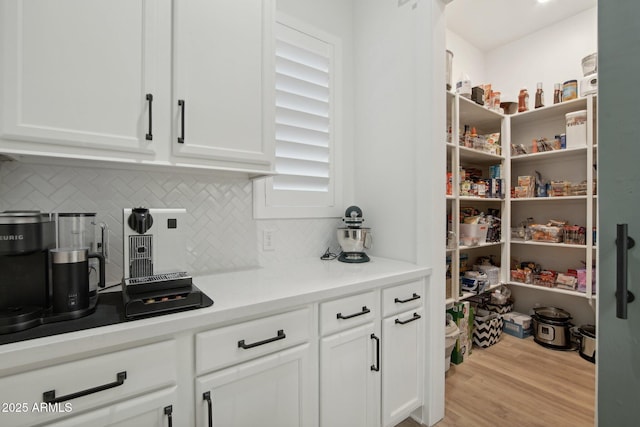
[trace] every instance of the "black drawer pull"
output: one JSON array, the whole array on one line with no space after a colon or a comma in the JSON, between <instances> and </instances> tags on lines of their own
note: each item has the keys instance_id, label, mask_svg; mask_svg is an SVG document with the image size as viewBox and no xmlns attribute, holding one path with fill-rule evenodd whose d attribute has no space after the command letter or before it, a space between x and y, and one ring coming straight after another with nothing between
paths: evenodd
<instances>
[{"instance_id":1,"label":"black drawer pull","mask_svg":"<svg viewBox=\"0 0 640 427\"><path fill-rule=\"evenodd\" d=\"M208 413L208 425L209 427L213 427L212 408L212 404L211 395L209 391L203 393L203 400L207 401Z\"/></svg>"},{"instance_id":2,"label":"black drawer pull","mask_svg":"<svg viewBox=\"0 0 640 427\"><path fill-rule=\"evenodd\" d=\"M148 116L149 114L148 123L148 132L145 137L147 138L145 139L150 141L153 140L152 129L152 109L153 95L151 94L146 94L146 99L149 103L148 107Z\"/></svg>"},{"instance_id":3,"label":"black drawer pull","mask_svg":"<svg viewBox=\"0 0 640 427\"><path fill-rule=\"evenodd\" d=\"M178 143L179 143L183 144L185 139L185 101L183 100L178 100L178 105L180 106L181 112L181 136L178 137Z\"/></svg>"},{"instance_id":4,"label":"black drawer pull","mask_svg":"<svg viewBox=\"0 0 640 427\"><path fill-rule=\"evenodd\" d=\"M402 321L397 318L396 320L395 318L395 324L398 324L403 325L419 319L422 317L416 313L414 313L412 318L409 319L405 321Z\"/></svg>"},{"instance_id":5,"label":"black drawer pull","mask_svg":"<svg viewBox=\"0 0 640 427\"><path fill-rule=\"evenodd\" d=\"M164 416L165 414L168 418L168 427L172 427L172 416L173 410L171 405L170 405L164 408Z\"/></svg>"},{"instance_id":6,"label":"black drawer pull","mask_svg":"<svg viewBox=\"0 0 640 427\"><path fill-rule=\"evenodd\" d=\"M370 338L375 340L376 342L376 363L375 365L371 365L370 369L373 371L380 371L380 338L376 337L375 334L370 334Z\"/></svg>"},{"instance_id":7,"label":"black drawer pull","mask_svg":"<svg viewBox=\"0 0 640 427\"><path fill-rule=\"evenodd\" d=\"M248 349L259 346L279 340L285 339L287 337L282 329L277 331L277 336L261 341L250 344L245 344L245 340L242 340L238 341L238 346L239 348Z\"/></svg>"},{"instance_id":8,"label":"black drawer pull","mask_svg":"<svg viewBox=\"0 0 640 427\"><path fill-rule=\"evenodd\" d=\"M102 391L122 385L127 377L126 371L124 371L117 373L117 380L114 382L81 391L64 396L58 397L56 398L55 394L55 390L47 391L43 393L43 403L59 403Z\"/></svg>"},{"instance_id":9,"label":"black drawer pull","mask_svg":"<svg viewBox=\"0 0 640 427\"><path fill-rule=\"evenodd\" d=\"M369 309L365 306L363 306L361 312L356 313L349 315L343 316L342 313L337 313L337 318L340 319L348 319L370 313L370 309Z\"/></svg>"},{"instance_id":10,"label":"black drawer pull","mask_svg":"<svg viewBox=\"0 0 640 427\"><path fill-rule=\"evenodd\" d=\"M401 300L399 298L395 298L394 301L396 303L405 303L422 298L417 293L413 293L413 296L407 299Z\"/></svg>"}]
</instances>

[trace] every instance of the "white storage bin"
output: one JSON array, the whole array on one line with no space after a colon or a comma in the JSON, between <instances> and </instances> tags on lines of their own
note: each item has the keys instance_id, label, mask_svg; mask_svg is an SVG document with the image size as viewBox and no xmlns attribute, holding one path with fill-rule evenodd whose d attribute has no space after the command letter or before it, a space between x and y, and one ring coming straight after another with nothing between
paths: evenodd
<instances>
[{"instance_id":1,"label":"white storage bin","mask_svg":"<svg viewBox=\"0 0 640 427\"><path fill-rule=\"evenodd\" d=\"M582 110L565 114L566 122L566 149L586 146L587 140L587 110Z\"/></svg>"},{"instance_id":2,"label":"white storage bin","mask_svg":"<svg viewBox=\"0 0 640 427\"><path fill-rule=\"evenodd\" d=\"M459 224L460 240L460 245L467 246L473 246L486 243L486 239L488 228L488 224Z\"/></svg>"}]
</instances>

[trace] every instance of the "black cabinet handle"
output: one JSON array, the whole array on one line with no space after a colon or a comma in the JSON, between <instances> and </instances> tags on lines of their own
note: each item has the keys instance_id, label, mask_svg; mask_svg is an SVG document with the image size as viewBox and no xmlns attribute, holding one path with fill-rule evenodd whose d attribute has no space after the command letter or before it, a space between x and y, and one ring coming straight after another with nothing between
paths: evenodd
<instances>
[{"instance_id":1,"label":"black cabinet handle","mask_svg":"<svg viewBox=\"0 0 640 427\"><path fill-rule=\"evenodd\" d=\"M178 137L178 143L184 144L185 134L185 101L183 100L178 100L178 105L180 106L181 110L181 136Z\"/></svg>"},{"instance_id":2,"label":"black cabinet handle","mask_svg":"<svg viewBox=\"0 0 640 427\"><path fill-rule=\"evenodd\" d=\"M208 425L209 427L213 427L212 409L212 405L211 394L208 390L207 392L203 393L203 400L207 401L208 413Z\"/></svg>"},{"instance_id":3,"label":"black cabinet handle","mask_svg":"<svg viewBox=\"0 0 640 427\"><path fill-rule=\"evenodd\" d=\"M168 418L168 427L172 427L172 416L173 410L171 405L170 405L164 408L164 416L165 414Z\"/></svg>"},{"instance_id":4,"label":"black cabinet handle","mask_svg":"<svg viewBox=\"0 0 640 427\"><path fill-rule=\"evenodd\" d=\"M153 95L151 94L146 94L146 99L149 103L148 108L148 116L149 114L148 122L148 132L146 135L146 140L150 140L149 141L153 140L152 129L152 109Z\"/></svg>"},{"instance_id":5,"label":"black cabinet handle","mask_svg":"<svg viewBox=\"0 0 640 427\"><path fill-rule=\"evenodd\" d=\"M413 293L413 296L407 299L401 300L399 298L395 298L394 301L396 303L405 303L421 298L417 293Z\"/></svg>"},{"instance_id":6,"label":"black cabinet handle","mask_svg":"<svg viewBox=\"0 0 640 427\"><path fill-rule=\"evenodd\" d=\"M396 320L395 318L395 324L398 324L403 325L412 322L421 318L421 316L416 313L414 313L412 318L409 319L405 321L402 321L397 318Z\"/></svg>"},{"instance_id":7,"label":"black cabinet handle","mask_svg":"<svg viewBox=\"0 0 640 427\"><path fill-rule=\"evenodd\" d=\"M122 385L123 385L125 380L127 376L126 371L117 373L117 379L115 382L109 383L74 393L56 398L55 394L55 390L47 391L43 393L43 403L59 403L102 391Z\"/></svg>"},{"instance_id":8,"label":"black cabinet handle","mask_svg":"<svg viewBox=\"0 0 640 427\"><path fill-rule=\"evenodd\" d=\"M370 338L375 340L376 342L376 364L371 366L370 370L375 371L379 371L380 369L380 339L373 334L372 335L371 333Z\"/></svg>"},{"instance_id":9,"label":"black cabinet handle","mask_svg":"<svg viewBox=\"0 0 640 427\"><path fill-rule=\"evenodd\" d=\"M635 297L632 293L627 290L628 274L628 250L635 246L635 242L632 238L628 237L628 224L617 224L617 240L616 238L617 254L616 295L616 317L622 319L627 319L627 304L634 301Z\"/></svg>"},{"instance_id":10,"label":"black cabinet handle","mask_svg":"<svg viewBox=\"0 0 640 427\"><path fill-rule=\"evenodd\" d=\"M248 349L259 346L279 340L285 339L287 337L282 329L277 331L277 336L261 341L250 344L245 344L245 340L242 340L238 341L238 346L239 348Z\"/></svg>"},{"instance_id":11,"label":"black cabinet handle","mask_svg":"<svg viewBox=\"0 0 640 427\"><path fill-rule=\"evenodd\" d=\"M370 309L369 309L365 306L363 306L361 312L356 313L349 315L343 316L342 313L337 313L337 318L340 319L348 319L370 313Z\"/></svg>"}]
</instances>

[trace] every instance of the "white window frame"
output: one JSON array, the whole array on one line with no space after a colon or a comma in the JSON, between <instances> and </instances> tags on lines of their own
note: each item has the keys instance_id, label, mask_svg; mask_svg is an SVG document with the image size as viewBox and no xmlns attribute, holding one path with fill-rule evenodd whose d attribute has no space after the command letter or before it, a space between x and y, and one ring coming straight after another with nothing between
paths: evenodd
<instances>
[{"instance_id":1,"label":"white window frame","mask_svg":"<svg viewBox=\"0 0 640 427\"><path fill-rule=\"evenodd\" d=\"M327 193L321 193L326 197L319 197L311 191L296 191L274 190L273 185L273 177L255 179L253 183L253 203L254 217L258 219L279 218L311 218L338 217L342 216L343 194L342 139L343 141L342 120L343 111L342 106L343 99L342 92L342 47L340 39L295 18L279 13L276 20L276 25L287 27L287 31L292 30L317 39L329 46L332 52L330 60L329 71L330 80L329 111L330 123L329 132L330 136L329 147L329 180ZM275 87L270 99L266 99L264 103L271 103L267 108L275 108ZM271 58L275 57L275 33L272 42L273 48ZM274 138L275 149L275 131L267 137ZM275 60L273 65L275 74Z\"/></svg>"}]
</instances>

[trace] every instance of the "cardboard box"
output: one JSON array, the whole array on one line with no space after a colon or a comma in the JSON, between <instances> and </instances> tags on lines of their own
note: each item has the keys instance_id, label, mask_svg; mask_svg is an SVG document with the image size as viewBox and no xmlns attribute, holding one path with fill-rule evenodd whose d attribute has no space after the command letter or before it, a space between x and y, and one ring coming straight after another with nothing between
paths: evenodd
<instances>
[{"instance_id":1,"label":"cardboard box","mask_svg":"<svg viewBox=\"0 0 640 427\"><path fill-rule=\"evenodd\" d=\"M455 303L453 307L446 311L452 315L454 321L460 330L460 334L453 349L451 356L451 362L455 364L459 364L463 362L465 358L471 354L473 333L473 314L469 302L458 302L460 303Z\"/></svg>"}]
</instances>

